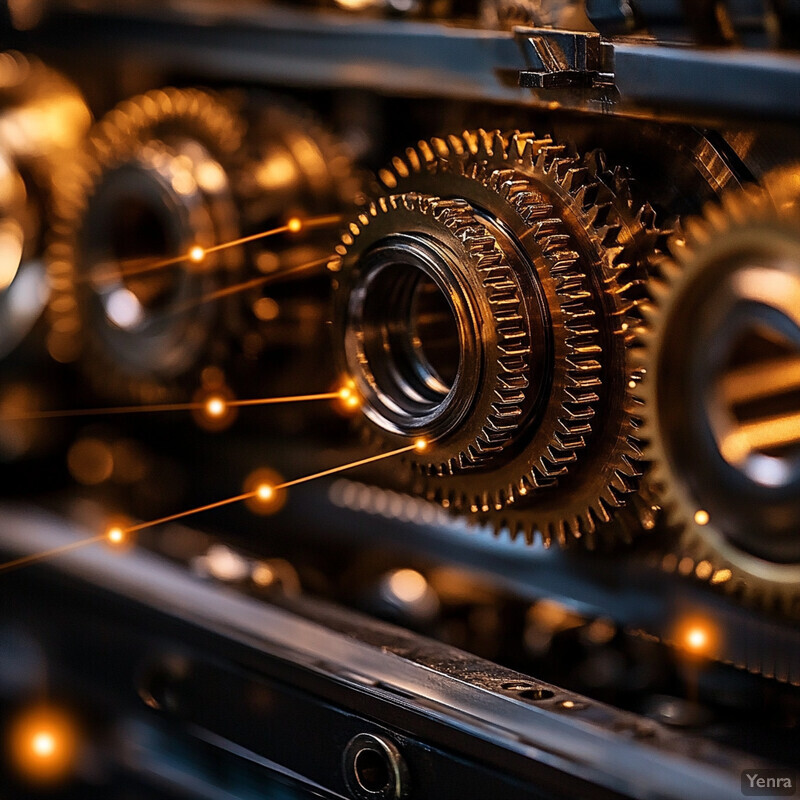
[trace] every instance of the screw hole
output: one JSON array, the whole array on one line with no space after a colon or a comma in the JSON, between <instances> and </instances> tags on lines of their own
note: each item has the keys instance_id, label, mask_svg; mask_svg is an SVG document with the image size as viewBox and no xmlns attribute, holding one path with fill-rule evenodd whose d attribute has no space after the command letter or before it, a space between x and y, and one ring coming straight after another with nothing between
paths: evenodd
<instances>
[{"instance_id":1,"label":"screw hole","mask_svg":"<svg viewBox=\"0 0 800 800\"><path fill-rule=\"evenodd\" d=\"M501 684L501 688L504 690L517 693L518 697L526 700L535 701L543 701L554 697L554 692L548 689L544 689L530 683L522 682L510 682Z\"/></svg>"},{"instance_id":2,"label":"screw hole","mask_svg":"<svg viewBox=\"0 0 800 800\"><path fill-rule=\"evenodd\" d=\"M530 688L519 692L519 697L526 700L535 701L541 701L550 699L554 697L554 692L550 690L537 688Z\"/></svg>"},{"instance_id":3,"label":"screw hole","mask_svg":"<svg viewBox=\"0 0 800 800\"><path fill-rule=\"evenodd\" d=\"M406 796L408 777L406 765L400 753L394 743L384 737L371 734L359 734L349 742L345 751L343 765L345 781L353 797L357 800L399 800Z\"/></svg>"},{"instance_id":4,"label":"screw hole","mask_svg":"<svg viewBox=\"0 0 800 800\"><path fill-rule=\"evenodd\" d=\"M373 749L366 748L359 751L356 755L353 763L355 778L362 789L371 794L382 795L390 788L392 778L391 767L385 754Z\"/></svg>"}]
</instances>

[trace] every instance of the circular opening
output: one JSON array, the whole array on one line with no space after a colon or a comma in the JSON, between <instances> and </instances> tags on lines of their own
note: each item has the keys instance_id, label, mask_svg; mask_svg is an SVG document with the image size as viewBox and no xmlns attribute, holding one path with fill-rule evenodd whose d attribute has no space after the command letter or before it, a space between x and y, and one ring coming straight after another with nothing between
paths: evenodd
<instances>
[{"instance_id":1,"label":"circular opening","mask_svg":"<svg viewBox=\"0 0 800 800\"><path fill-rule=\"evenodd\" d=\"M520 691L518 696L526 700L535 701L541 701L550 699L554 697L554 694L551 690L535 688Z\"/></svg>"},{"instance_id":2,"label":"circular opening","mask_svg":"<svg viewBox=\"0 0 800 800\"><path fill-rule=\"evenodd\" d=\"M167 306L176 289L179 271L177 265L148 269L161 259L171 256L168 229L169 221L164 218L163 210L155 207L144 199L133 196L122 196L117 199L108 211L107 245L108 257L116 272L117 280L113 288L106 295L106 313L112 321L120 327L130 327L147 312L163 310Z\"/></svg>"},{"instance_id":3,"label":"circular opening","mask_svg":"<svg viewBox=\"0 0 800 800\"><path fill-rule=\"evenodd\" d=\"M715 439L721 455L730 465L742 470L755 482L765 486L781 486L791 479L795 466L800 460L800 347L792 343L779 331L765 324L756 324L735 338L714 384L711 416Z\"/></svg>"},{"instance_id":4,"label":"circular opening","mask_svg":"<svg viewBox=\"0 0 800 800\"><path fill-rule=\"evenodd\" d=\"M358 785L367 793L381 795L391 788L392 780L392 769L386 754L370 748L360 750L355 756L353 764L354 774Z\"/></svg>"},{"instance_id":5,"label":"circular opening","mask_svg":"<svg viewBox=\"0 0 800 800\"><path fill-rule=\"evenodd\" d=\"M442 289L425 271L412 264L397 262L387 262L374 272L364 299L363 318L364 352L380 390L405 411L413 413L420 408L433 408L445 399L454 386L461 358L458 323L452 305Z\"/></svg>"},{"instance_id":6,"label":"circular opening","mask_svg":"<svg viewBox=\"0 0 800 800\"><path fill-rule=\"evenodd\" d=\"M791 564L800 560L800 539L797 534L800 517L800 433L800 278L795 259L759 251L720 255L684 293L672 309L668 339L659 354L658 412L666 450L696 524L744 552L768 562Z\"/></svg>"},{"instance_id":7,"label":"circular opening","mask_svg":"<svg viewBox=\"0 0 800 800\"><path fill-rule=\"evenodd\" d=\"M453 254L445 245L415 233L398 233L384 238L360 258L346 309L345 347L348 369L364 399L363 412L377 425L395 434L439 438L455 429L471 406L479 389L481 333L472 304L472 296Z\"/></svg>"}]
</instances>

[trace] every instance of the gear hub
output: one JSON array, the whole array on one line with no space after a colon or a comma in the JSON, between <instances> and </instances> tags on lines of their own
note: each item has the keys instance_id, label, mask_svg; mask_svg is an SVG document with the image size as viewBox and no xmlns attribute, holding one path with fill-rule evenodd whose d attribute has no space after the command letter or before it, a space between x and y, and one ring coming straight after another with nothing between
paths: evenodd
<instances>
[{"instance_id":1,"label":"gear hub","mask_svg":"<svg viewBox=\"0 0 800 800\"><path fill-rule=\"evenodd\" d=\"M681 529L680 558L697 576L784 611L800 612L800 441L798 422L800 418L800 250L798 198L789 181L773 180L772 195L755 187L726 194L721 205L710 205L702 218L690 220L685 227L685 238L672 245L676 260L660 264L661 280L655 282L642 359L650 366L643 384L648 455L653 459L653 482L664 498L669 521Z\"/></svg>"}]
</instances>

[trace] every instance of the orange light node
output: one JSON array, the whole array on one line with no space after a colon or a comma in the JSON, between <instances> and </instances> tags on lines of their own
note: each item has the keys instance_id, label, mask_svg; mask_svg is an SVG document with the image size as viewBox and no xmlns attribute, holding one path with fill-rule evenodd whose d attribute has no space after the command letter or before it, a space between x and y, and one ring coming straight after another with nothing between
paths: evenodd
<instances>
[{"instance_id":1,"label":"orange light node","mask_svg":"<svg viewBox=\"0 0 800 800\"><path fill-rule=\"evenodd\" d=\"M214 418L220 418L226 413L226 404L223 398L216 396L207 399L205 406L205 410L208 416Z\"/></svg>"},{"instance_id":2,"label":"orange light node","mask_svg":"<svg viewBox=\"0 0 800 800\"><path fill-rule=\"evenodd\" d=\"M191 261L195 263L199 263L203 261L206 256L206 252L204 248L198 245L194 245L196 246L191 247L189 251L188 256Z\"/></svg>"},{"instance_id":3,"label":"orange light node","mask_svg":"<svg viewBox=\"0 0 800 800\"><path fill-rule=\"evenodd\" d=\"M303 225L302 221L298 218L295 217L288 220L287 225L288 230L294 233L298 232L302 229Z\"/></svg>"},{"instance_id":4,"label":"orange light node","mask_svg":"<svg viewBox=\"0 0 800 800\"><path fill-rule=\"evenodd\" d=\"M271 500L274 494L274 490L270 485L266 484L262 484L257 487L256 491L256 495L258 499L263 501L267 501Z\"/></svg>"},{"instance_id":5,"label":"orange light node","mask_svg":"<svg viewBox=\"0 0 800 800\"><path fill-rule=\"evenodd\" d=\"M426 450L428 446L428 442L425 439L422 438L415 440L414 447L418 452L422 452Z\"/></svg>"},{"instance_id":6,"label":"orange light node","mask_svg":"<svg viewBox=\"0 0 800 800\"><path fill-rule=\"evenodd\" d=\"M121 527L115 526L109 529L106 534L107 540L112 544L118 545L125 542L125 531Z\"/></svg>"},{"instance_id":7,"label":"orange light node","mask_svg":"<svg viewBox=\"0 0 800 800\"><path fill-rule=\"evenodd\" d=\"M76 727L70 718L60 711L44 707L38 707L24 712L15 721L10 731L11 739L10 743L14 764L19 773L31 782L40 783L55 783L67 778L74 768L76 758L78 739Z\"/></svg>"},{"instance_id":8,"label":"orange light node","mask_svg":"<svg viewBox=\"0 0 800 800\"><path fill-rule=\"evenodd\" d=\"M685 638L685 643L688 648L694 652L702 652L708 644L709 638L707 630L699 626L693 626L686 631Z\"/></svg>"},{"instance_id":9,"label":"orange light node","mask_svg":"<svg viewBox=\"0 0 800 800\"><path fill-rule=\"evenodd\" d=\"M698 525L703 526L707 525L710 520L710 515L706 510L700 509L695 512L694 516L694 520Z\"/></svg>"}]
</instances>

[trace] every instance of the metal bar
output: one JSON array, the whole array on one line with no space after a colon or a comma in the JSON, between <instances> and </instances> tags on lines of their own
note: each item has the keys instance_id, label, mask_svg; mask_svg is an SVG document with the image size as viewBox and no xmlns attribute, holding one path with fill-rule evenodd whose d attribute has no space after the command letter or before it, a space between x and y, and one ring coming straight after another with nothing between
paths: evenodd
<instances>
[{"instance_id":1,"label":"metal bar","mask_svg":"<svg viewBox=\"0 0 800 800\"><path fill-rule=\"evenodd\" d=\"M49 567L80 580L93 613L101 618L107 606L126 604L125 621L159 614L164 620L152 634L164 638L164 629L181 632L185 624L216 640L208 643L208 658L216 663L226 651L246 650L263 671L275 658L292 665L289 675L308 674L335 684L348 696L367 697L384 707L382 722L390 727L404 714L423 719L443 736L439 746L464 740L476 744L485 765L493 752L505 754L504 772L531 780L553 773L624 796L644 798L727 799L738 791L741 769L753 767L755 759L737 755L707 742L677 734L652 722L537 682L533 684L544 693L541 702L528 702L512 687L533 679L393 627L372 622L345 611L303 600L294 613L197 580L191 574L142 551L122 555L100 548L71 553ZM56 546L86 534L55 518L27 509L2 508L1 550L19 555ZM49 604L59 597L51 582L46 593L31 592L29 597L44 596ZM97 603L98 592L109 594L113 602ZM8 598L7 584L0 582L0 592Z\"/></svg>"}]
</instances>

